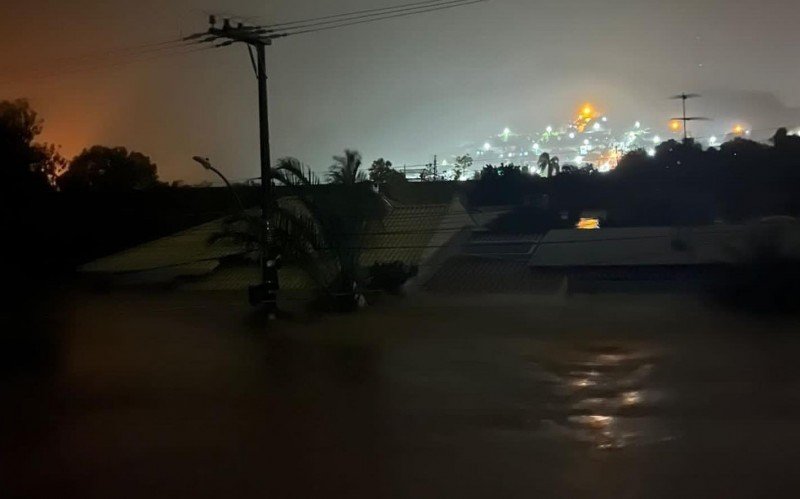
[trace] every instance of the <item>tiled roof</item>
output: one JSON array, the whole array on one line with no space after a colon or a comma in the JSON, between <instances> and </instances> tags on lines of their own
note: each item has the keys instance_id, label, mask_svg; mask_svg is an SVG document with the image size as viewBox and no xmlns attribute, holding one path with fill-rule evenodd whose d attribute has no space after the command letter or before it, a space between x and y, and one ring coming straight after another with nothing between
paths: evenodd
<instances>
[{"instance_id":1,"label":"tiled roof","mask_svg":"<svg viewBox=\"0 0 800 499\"><path fill-rule=\"evenodd\" d=\"M402 261L408 264L414 264L418 263L424 250L448 209L448 205L423 205L421 206L397 206L392 208L382 220L371 223L368 227L362 240L363 249L360 260L361 264L367 266L380 262Z\"/></svg>"},{"instance_id":2,"label":"tiled roof","mask_svg":"<svg viewBox=\"0 0 800 499\"><path fill-rule=\"evenodd\" d=\"M606 228L595 230L553 230L548 232L534 251L529 263L533 267L600 266L655 265L687 265L725 263L733 261L742 248L746 231L744 226L721 225L685 228L651 227Z\"/></svg>"},{"instance_id":3,"label":"tiled roof","mask_svg":"<svg viewBox=\"0 0 800 499\"><path fill-rule=\"evenodd\" d=\"M211 235L221 230L222 218L196 227L128 249L124 251L87 263L79 269L83 272L113 273L134 272L139 272L170 267L177 267L199 265L204 268L203 262L211 262L215 265L220 258L240 253L242 249L239 245L227 242L220 241L212 245L208 244L208 240Z\"/></svg>"},{"instance_id":4,"label":"tiled roof","mask_svg":"<svg viewBox=\"0 0 800 499\"><path fill-rule=\"evenodd\" d=\"M401 261L408 264L417 265L428 258L439 248L447 243L453 235L472 223L466 212L457 200L450 204L403 206L394 206L382 221L372 224L368 229L364 238L364 250L361 256L361 264L367 266L380 262Z\"/></svg>"},{"instance_id":5,"label":"tiled roof","mask_svg":"<svg viewBox=\"0 0 800 499\"><path fill-rule=\"evenodd\" d=\"M559 273L542 272L529 268L525 261L515 261L464 255L459 255L450 258L439 268L423 287L426 291L451 294L470 293L553 293L562 285L563 276Z\"/></svg>"},{"instance_id":6,"label":"tiled roof","mask_svg":"<svg viewBox=\"0 0 800 499\"><path fill-rule=\"evenodd\" d=\"M80 270L91 273L126 274L146 273L147 280L158 278L170 280L178 276L196 276L180 285L187 289L241 289L259 279L258 265L218 265L221 258L241 253L242 246L224 240L209 244L208 238L221 230L223 220L219 219L130 249L95 261L83 266ZM401 261L411 265L419 264L448 242L450 238L472 222L460 203L456 201L451 204L395 206L390 209L382 220L371 224L362 238L363 251L360 262L364 267L379 262ZM315 285L302 270L285 268L280 271L281 286L285 289L307 289ZM292 199L282 198L290 204Z\"/></svg>"}]
</instances>

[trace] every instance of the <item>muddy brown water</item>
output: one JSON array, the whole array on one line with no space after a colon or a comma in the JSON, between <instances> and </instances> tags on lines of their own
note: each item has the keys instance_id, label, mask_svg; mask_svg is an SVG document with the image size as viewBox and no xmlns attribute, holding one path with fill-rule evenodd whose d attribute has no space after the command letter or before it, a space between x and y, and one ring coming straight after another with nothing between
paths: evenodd
<instances>
[{"instance_id":1,"label":"muddy brown water","mask_svg":"<svg viewBox=\"0 0 800 499\"><path fill-rule=\"evenodd\" d=\"M795 470L800 454L800 330L794 321L756 318L708 307L690 297L578 296L562 299L498 295L450 297L431 295L392 300L349 315L318 317L297 316L265 325L234 295L157 293L100 295L74 294L62 301L46 332L55 352L46 364L3 381L2 497L772 497L796 497L800 480Z\"/></svg>"}]
</instances>

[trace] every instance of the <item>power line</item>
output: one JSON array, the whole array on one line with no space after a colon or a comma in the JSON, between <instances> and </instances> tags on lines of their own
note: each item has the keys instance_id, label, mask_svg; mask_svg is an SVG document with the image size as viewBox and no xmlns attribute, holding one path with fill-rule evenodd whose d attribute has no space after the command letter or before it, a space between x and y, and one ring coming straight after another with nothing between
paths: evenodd
<instances>
[{"instance_id":1,"label":"power line","mask_svg":"<svg viewBox=\"0 0 800 499\"><path fill-rule=\"evenodd\" d=\"M332 19L347 17L353 15L390 10L418 5L430 4L440 2L443 0L423 0L425 1L420 1L392 6L358 10L349 12L304 19L264 25L261 27L270 28L288 26L290 25ZM256 19L263 18L263 16L255 18Z\"/></svg>"},{"instance_id":2,"label":"power line","mask_svg":"<svg viewBox=\"0 0 800 499\"><path fill-rule=\"evenodd\" d=\"M287 27L280 29L274 29L276 25L268 26L270 25L261 26L261 28L269 28L268 32L297 30L305 28L313 27L357 20L362 19L367 19L384 15L404 12L421 10L437 6L442 6L450 4L464 3L468 0L431 0L424 2L416 2L413 7L406 7L398 6L387 10L381 9L382 11L347 17L344 19L333 19L303 23L292 23L297 25ZM379 9L368 9L367 12L373 11ZM346 17L343 15L338 16L328 16L331 17ZM422 7L418 4L425 4Z\"/></svg>"},{"instance_id":3,"label":"power line","mask_svg":"<svg viewBox=\"0 0 800 499\"><path fill-rule=\"evenodd\" d=\"M487 1L489 0L467 0L451 5L429 8L396 14L375 17L368 19L350 22L345 22L334 25L289 32L285 33L279 33L268 37L275 38L302 34L311 33L344 27L368 23L407 16L436 11L449 9Z\"/></svg>"}]
</instances>

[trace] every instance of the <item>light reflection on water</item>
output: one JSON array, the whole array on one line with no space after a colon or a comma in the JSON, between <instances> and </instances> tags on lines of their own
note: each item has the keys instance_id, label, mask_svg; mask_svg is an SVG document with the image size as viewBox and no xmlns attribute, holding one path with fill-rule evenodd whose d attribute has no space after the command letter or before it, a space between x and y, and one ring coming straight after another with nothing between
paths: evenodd
<instances>
[{"instance_id":1,"label":"light reflection on water","mask_svg":"<svg viewBox=\"0 0 800 499\"><path fill-rule=\"evenodd\" d=\"M651 385L657 357L650 352L631 350L627 351L616 348L597 348L584 350L575 350L557 357L571 359L541 370L541 379L549 383L554 400L554 416L542 422L547 434L557 437L590 444L594 448L603 450L620 449L633 445L645 445L668 440L673 438L659 412L659 405L664 399L662 392Z\"/></svg>"}]
</instances>

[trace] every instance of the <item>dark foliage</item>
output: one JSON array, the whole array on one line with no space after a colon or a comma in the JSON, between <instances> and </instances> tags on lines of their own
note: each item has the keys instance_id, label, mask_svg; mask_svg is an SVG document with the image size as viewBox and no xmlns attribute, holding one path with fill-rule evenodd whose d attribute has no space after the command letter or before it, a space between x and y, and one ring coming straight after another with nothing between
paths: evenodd
<instances>
[{"instance_id":1,"label":"dark foliage","mask_svg":"<svg viewBox=\"0 0 800 499\"><path fill-rule=\"evenodd\" d=\"M530 186L531 177L528 173L527 169L513 164L501 164L496 167L488 163L476 176L476 185L470 194L470 203L474 205L501 205L521 203L527 190Z\"/></svg>"},{"instance_id":2,"label":"dark foliage","mask_svg":"<svg viewBox=\"0 0 800 499\"><path fill-rule=\"evenodd\" d=\"M797 304L800 300L800 261L797 257L800 228L797 223L783 223L778 224L761 223L752 228L747 245L738 257L738 262L728 268L724 278L719 282L716 290L717 296L725 304L740 310L756 313L783 314L800 313Z\"/></svg>"},{"instance_id":3,"label":"dark foliage","mask_svg":"<svg viewBox=\"0 0 800 499\"><path fill-rule=\"evenodd\" d=\"M525 173L524 169L514 165L486 166L481 172L469 197L471 205L521 205L545 196L549 199L549 209L553 211L568 211L571 216L584 209L602 208L609 212L608 224L621 226L640 225L691 225L708 224L717 221L737 222L774 214L800 214L800 137L790 135L781 128L772 139L772 145L737 138L716 148L703 149L691 139L683 142L671 140L657 146L654 157L642 151L634 151L623 157L615 171L600 175L591 167L577 168L567 164L551 179ZM550 166L550 158L542 158L542 167Z\"/></svg>"},{"instance_id":4,"label":"dark foliage","mask_svg":"<svg viewBox=\"0 0 800 499\"><path fill-rule=\"evenodd\" d=\"M407 181L404 174L392 168L392 162L383 159L382 157L373 162L368 171L370 181L381 184L396 183L402 183Z\"/></svg>"},{"instance_id":5,"label":"dark foliage","mask_svg":"<svg viewBox=\"0 0 800 499\"><path fill-rule=\"evenodd\" d=\"M418 266L410 266L401 261L392 261L394 262L376 263L371 266L369 270L369 288L381 290L394 294L399 293L403 285L409 279L417 275L418 271Z\"/></svg>"},{"instance_id":6,"label":"dark foliage","mask_svg":"<svg viewBox=\"0 0 800 499\"><path fill-rule=\"evenodd\" d=\"M52 189L54 179L66 163L54 146L35 142L36 137L42 132L43 122L31 107L27 100L19 99L14 101L0 101L0 184L7 197L26 196L46 192Z\"/></svg>"},{"instance_id":7,"label":"dark foliage","mask_svg":"<svg viewBox=\"0 0 800 499\"><path fill-rule=\"evenodd\" d=\"M500 216L491 222L488 227L493 233L516 234L540 234L546 232L551 229L562 228L569 228L573 227L577 220L576 216L562 218L560 213L537 206L525 205L515 207L511 212Z\"/></svg>"},{"instance_id":8,"label":"dark foliage","mask_svg":"<svg viewBox=\"0 0 800 499\"><path fill-rule=\"evenodd\" d=\"M159 185L156 165L146 156L138 152L130 151L123 147L107 147L97 145L83 151L71 161L66 172L57 178L57 185L63 191L96 191L117 192L129 190L142 190L151 189Z\"/></svg>"}]
</instances>

